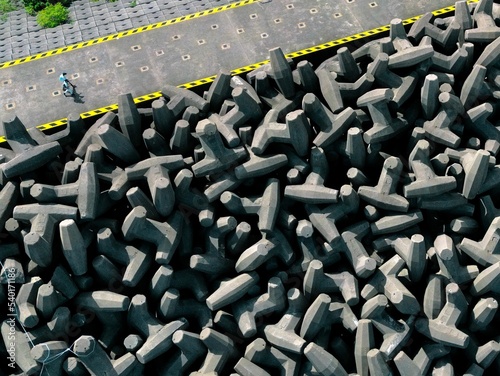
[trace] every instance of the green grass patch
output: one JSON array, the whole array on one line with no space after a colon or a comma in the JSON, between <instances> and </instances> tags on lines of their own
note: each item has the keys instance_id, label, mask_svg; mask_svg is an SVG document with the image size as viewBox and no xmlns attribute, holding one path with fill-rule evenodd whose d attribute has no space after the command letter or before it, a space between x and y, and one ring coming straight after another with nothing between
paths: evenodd
<instances>
[{"instance_id":1,"label":"green grass patch","mask_svg":"<svg viewBox=\"0 0 500 376\"><path fill-rule=\"evenodd\" d=\"M51 28L63 24L67 22L69 17L69 10L60 3L56 4L51 4L47 6L43 9L38 12L37 17L37 23L41 26L45 28Z\"/></svg>"},{"instance_id":2,"label":"green grass patch","mask_svg":"<svg viewBox=\"0 0 500 376\"><path fill-rule=\"evenodd\" d=\"M0 19L1 21L5 21L7 19L7 15L8 13L17 9L16 5L10 0L0 0Z\"/></svg>"}]
</instances>

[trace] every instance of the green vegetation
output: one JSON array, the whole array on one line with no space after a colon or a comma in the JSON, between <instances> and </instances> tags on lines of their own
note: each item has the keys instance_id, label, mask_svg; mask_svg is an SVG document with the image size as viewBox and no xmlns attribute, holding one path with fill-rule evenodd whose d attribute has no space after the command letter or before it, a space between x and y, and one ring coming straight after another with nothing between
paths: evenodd
<instances>
[{"instance_id":1,"label":"green vegetation","mask_svg":"<svg viewBox=\"0 0 500 376\"><path fill-rule=\"evenodd\" d=\"M7 18L7 13L13 11L17 9L16 5L10 0L0 0L0 19L1 21L5 21Z\"/></svg>"},{"instance_id":2,"label":"green vegetation","mask_svg":"<svg viewBox=\"0 0 500 376\"><path fill-rule=\"evenodd\" d=\"M60 3L56 4L51 4L47 6L43 9L38 12L37 17L37 21L40 26L47 28L51 28L63 24L67 21L69 16L69 10Z\"/></svg>"},{"instance_id":3,"label":"green vegetation","mask_svg":"<svg viewBox=\"0 0 500 376\"><path fill-rule=\"evenodd\" d=\"M51 5L61 4L63 6L69 6L71 2L71 0L22 0L24 6L28 14L33 15L34 15L38 12Z\"/></svg>"}]
</instances>

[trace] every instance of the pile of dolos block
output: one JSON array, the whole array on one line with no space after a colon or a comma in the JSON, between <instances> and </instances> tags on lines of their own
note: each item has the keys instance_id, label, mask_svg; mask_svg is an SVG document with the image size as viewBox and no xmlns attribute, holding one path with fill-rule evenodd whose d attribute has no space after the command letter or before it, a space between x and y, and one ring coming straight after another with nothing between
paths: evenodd
<instances>
[{"instance_id":1,"label":"pile of dolos block","mask_svg":"<svg viewBox=\"0 0 500 376\"><path fill-rule=\"evenodd\" d=\"M151 108L137 108L130 94L120 95L118 115L109 111L86 130L79 116L69 116L67 129L48 135L23 125L16 115L1 122L9 147L0 148L0 257L2 264L0 304L17 317L15 326L7 318L2 324L0 352L7 359L15 343L15 369L2 367L2 374L52 375L336 375L478 375L499 373L500 331L497 312L500 289L500 131L498 125L500 89L500 31L492 14L492 0L481 0L473 10L463 1L457 2L455 16L434 20L430 13L421 18L406 32L400 19L391 21L390 35L350 50L344 47L314 70L307 60L294 65L278 48L270 50L270 63L247 75L247 81L221 71L204 96L168 85L163 88L164 97L153 102Z\"/></svg>"}]
</instances>

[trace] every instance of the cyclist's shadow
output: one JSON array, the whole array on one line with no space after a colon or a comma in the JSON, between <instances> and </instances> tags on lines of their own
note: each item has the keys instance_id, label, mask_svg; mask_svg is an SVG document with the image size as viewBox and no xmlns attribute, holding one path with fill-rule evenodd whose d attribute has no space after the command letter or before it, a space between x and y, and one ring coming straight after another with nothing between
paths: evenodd
<instances>
[{"instance_id":1,"label":"cyclist's shadow","mask_svg":"<svg viewBox=\"0 0 500 376\"><path fill-rule=\"evenodd\" d=\"M77 92L75 88L73 88L73 98L75 103L79 103L82 104L86 102L83 99L84 97L85 96Z\"/></svg>"}]
</instances>

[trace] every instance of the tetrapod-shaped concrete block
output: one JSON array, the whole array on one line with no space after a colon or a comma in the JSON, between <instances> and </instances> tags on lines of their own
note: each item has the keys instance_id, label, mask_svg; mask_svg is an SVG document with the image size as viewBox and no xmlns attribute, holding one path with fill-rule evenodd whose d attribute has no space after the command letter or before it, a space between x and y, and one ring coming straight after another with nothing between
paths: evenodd
<instances>
[{"instance_id":1,"label":"tetrapod-shaped concrete block","mask_svg":"<svg viewBox=\"0 0 500 376\"><path fill-rule=\"evenodd\" d=\"M79 291L78 287L73 280L73 276L63 267L59 264L54 270L50 282L55 288L57 290L63 294L65 298L72 299L77 295Z\"/></svg>"},{"instance_id":2,"label":"tetrapod-shaped concrete block","mask_svg":"<svg viewBox=\"0 0 500 376\"><path fill-rule=\"evenodd\" d=\"M338 114L336 115L327 107L312 93L307 93L302 100L302 107L306 115L310 120L312 125L316 127L318 132L316 136L313 140L313 144L319 147L325 148L340 138L347 130L356 117L356 114L352 108L348 107Z\"/></svg>"},{"instance_id":3,"label":"tetrapod-shaped concrete block","mask_svg":"<svg viewBox=\"0 0 500 376\"><path fill-rule=\"evenodd\" d=\"M289 265L293 260L294 254L290 246L282 234L280 234L277 229L270 237L266 236L254 244L243 251L236 262L235 269L238 272L246 272L255 270L266 263L269 260L275 257L279 258L285 265Z\"/></svg>"},{"instance_id":4,"label":"tetrapod-shaped concrete block","mask_svg":"<svg viewBox=\"0 0 500 376\"><path fill-rule=\"evenodd\" d=\"M9 118L5 119L1 122L0 132L5 136L10 147L16 156L2 164L3 175L8 179L37 170L55 158L63 151L61 145L56 140L42 145L37 145L35 141L31 138L22 122L14 115Z\"/></svg>"},{"instance_id":5,"label":"tetrapod-shaped concrete block","mask_svg":"<svg viewBox=\"0 0 500 376\"><path fill-rule=\"evenodd\" d=\"M257 376L272 376L262 368L259 366L253 363L249 360L243 357L236 363L233 370L237 371L237 375L248 376L254 375Z\"/></svg>"},{"instance_id":6,"label":"tetrapod-shaped concrete block","mask_svg":"<svg viewBox=\"0 0 500 376\"><path fill-rule=\"evenodd\" d=\"M337 74L328 70L328 69L320 67L316 70L316 74L318 78L320 86L321 93L323 97L331 112L336 113L340 112L344 107L344 102L341 93L339 84L336 79L337 79Z\"/></svg>"},{"instance_id":7,"label":"tetrapod-shaped concrete block","mask_svg":"<svg viewBox=\"0 0 500 376\"><path fill-rule=\"evenodd\" d=\"M390 89L375 89L366 93L357 99L357 105L360 107L367 107L370 114L373 125L370 129L365 132L363 136L365 143L369 144L374 143L378 143L389 140L406 129L409 123L404 119L400 117L393 118L389 111L388 105L389 101L393 100L393 91Z\"/></svg>"},{"instance_id":8,"label":"tetrapod-shaped concrete block","mask_svg":"<svg viewBox=\"0 0 500 376\"><path fill-rule=\"evenodd\" d=\"M487 266L491 265L500 261L500 244L499 240L500 232L500 217L496 217L491 223L484 235L482 240L476 241L466 238L463 239L459 246L460 250L464 252L480 265Z\"/></svg>"},{"instance_id":9,"label":"tetrapod-shaped concrete block","mask_svg":"<svg viewBox=\"0 0 500 376\"><path fill-rule=\"evenodd\" d=\"M493 0L481 0L474 9L473 15L473 19L477 27L465 31L464 36L466 41L486 43L491 42L500 36L500 28L497 26L493 17Z\"/></svg>"},{"instance_id":10,"label":"tetrapod-shaped concrete block","mask_svg":"<svg viewBox=\"0 0 500 376\"><path fill-rule=\"evenodd\" d=\"M207 118L215 124L219 133L225 140L229 147L235 147L239 145L241 141L237 133L239 128L244 125L249 125L257 123L262 119L263 114L259 104L246 90L240 87L236 87L231 93L235 106L222 116L217 114L212 114Z\"/></svg>"},{"instance_id":11,"label":"tetrapod-shaped concrete block","mask_svg":"<svg viewBox=\"0 0 500 376\"><path fill-rule=\"evenodd\" d=\"M441 105L441 108L436 116L433 120L426 121L423 126L429 139L437 143L453 148L457 148L461 140L459 136L454 133L450 128L455 121L459 114L463 114L464 110L463 106L460 101L459 98L452 94L443 92L439 95L438 99Z\"/></svg>"},{"instance_id":12,"label":"tetrapod-shaped concrete block","mask_svg":"<svg viewBox=\"0 0 500 376\"><path fill-rule=\"evenodd\" d=\"M140 249L117 240L112 232L110 228L103 228L97 232L97 245L99 253L107 257L113 262L125 267L121 281L125 286L132 287L136 286L144 275L148 270L152 261L150 250L143 246L144 250Z\"/></svg>"},{"instance_id":13,"label":"tetrapod-shaped concrete block","mask_svg":"<svg viewBox=\"0 0 500 376\"><path fill-rule=\"evenodd\" d=\"M240 146L235 148L229 149L225 147L222 141L221 136L216 126L212 121L206 119L201 121L200 121L196 127L196 133L200 141L205 155L203 159L191 166L192 171L196 177L201 176L210 175L216 173L221 172L242 159L247 156L245 148Z\"/></svg>"},{"instance_id":14,"label":"tetrapod-shaped concrete block","mask_svg":"<svg viewBox=\"0 0 500 376\"><path fill-rule=\"evenodd\" d=\"M371 204L381 209L402 212L407 212L409 207L409 202L402 196L396 193L396 190L402 170L403 165L400 159L396 157L389 157L384 162L378 183L375 187L363 186L359 187L358 193L361 198Z\"/></svg>"},{"instance_id":15,"label":"tetrapod-shaped concrete block","mask_svg":"<svg viewBox=\"0 0 500 376\"><path fill-rule=\"evenodd\" d=\"M379 375L377 374L392 376L393 374L389 365L388 365L384 355L380 350L375 348L370 350L367 354L368 366L370 374Z\"/></svg>"},{"instance_id":16,"label":"tetrapod-shaped concrete block","mask_svg":"<svg viewBox=\"0 0 500 376\"><path fill-rule=\"evenodd\" d=\"M297 74L299 78L299 85L305 93L319 93L320 91L319 80L313 68L313 66L308 60L303 60L297 63L296 68Z\"/></svg>"},{"instance_id":17,"label":"tetrapod-shaped concrete block","mask_svg":"<svg viewBox=\"0 0 500 376\"><path fill-rule=\"evenodd\" d=\"M287 291L288 307L285 313L277 323L273 325L265 325L264 332L265 337L270 344L282 350L294 353L295 354L301 354L306 345L306 341L296 333L300 322L306 309L306 301L299 289L294 288Z\"/></svg>"},{"instance_id":18,"label":"tetrapod-shaped concrete block","mask_svg":"<svg viewBox=\"0 0 500 376\"><path fill-rule=\"evenodd\" d=\"M226 243L226 235L237 227L237 222L235 218L231 216L226 217L220 217L212 227L210 228L206 237L206 249L204 254L195 254L190 257L190 268L206 274L212 278L227 273L232 270L234 270L235 262L225 257Z\"/></svg>"},{"instance_id":19,"label":"tetrapod-shaped concrete block","mask_svg":"<svg viewBox=\"0 0 500 376\"><path fill-rule=\"evenodd\" d=\"M44 184L35 184L31 187L30 192L31 196L39 202L46 203L61 203L70 204L77 203L80 218L84 220L92 220L96 218L99 204L99 199L100 191L98 177L94 163L90 162L84 162L81 166L79 176L77 181L67 184L53 186Z\"/></svg>"},{"instance_id":20,"label":"tetrapod-shaped concrete block","mask_svg":"<svg viewBox=\"0 0 500 376\"><path fill-rule=\"evenodd\" d=\"M235 318L238 323L238 327L245 338L249 338L255 336L257 332L257 325L256 321L258 317L268 314L279 312L285 308L285 291L281 279L277 277L273 277L268 281L267 292L259 296L244 301L240 300L233 304L233 313Z\"/></svg>"},{"instance_id":21,"label":"tetrapod-shaped concrete block","mask_svg":"<svg viewBox=\"0 0 500 376\"><path fill-rule=\"evenodd\" d=\"M447 346L461 348L466 348L469 341L469 336L465 333L459 330L457 326L463 318L467 310L468 304L464 296L459 287L456 283L451 283L446 286L446 303L437 318L433 319L421 318L417 319L415 325L415 329L420 333L437 342Z\"/></svg>"},{"instance_id":22,"label":"tetrapod-shaped concrete block","mask_svg":"<svg viewBox=\"0 0 500 376\"><path fill-rule=\"evenodd\" d=\"M324 238L329 243L337 242L340 238L340 233L337 227L338 222L345 218L347 216L356 212L359 207L359 198L355 190L350 185L343 185L339 192L340 202L329 205L324 208L314 205L306 205L305 208L310 220L314 227Z\"/></svg>"},{"instance_id":23,"label":"tetrapod-shaped concrete block","mask_svg":"<svg viewBox=\"0 0 500 376\"><path fill-rule=\"evenodd\" d=\"M114 368L111 360L108 355L96 339L91 336L84 335L78 338L73 345L73 353L78 356L78 357L92 376L96 376L100 374L104 374L112 376L118 376L117 372Z\"/></svg>"},{"instance_id":24,"label":"tetrapod-shaped concrete block","mask_svg":"<svg viewBox=\"0 0 500 376\"><path fill-rule=\"evenodd\" d=\"M210 103L210 110L215 113L219 112L223 103L226 99L230 98L232 89L230 85L231 83L231 75L230 71L224 70L220 70L217 75L215 79L210 86L207 92L204 93L204 99Z\"/></svg>"},{"instance_id":25,"label":"tetrapod-shaped concrete block","mask_svg":"<svg viewBox=\"0 0 500 376\"><path fill-rule=\"evenodd\" d=\"M459 24L462 30L467 30L473 28L473 19L471 15L471 11L468 4L465 0L455 1L455 14L453 20Z\"/></svg>"},{"instance_id":26,"label":"tetrapod-shaped concrete block","mask_svg":"<svg viewBox=\"0 0 500 376\"><path fill-rule=\"evenodd\" d=\"M226 191L221 195L220 200L225 207L234 215L251 214L258 214L258 227L260 231L266 234L272 234L277 218L280 199L279 190L279 179L272 178L267 181L263 194L259 197L242 198L232 192Z\"/></svg>"},{"instance_id":27,"label":"tetrapod-shaped concrete block","mask_svg":"<svg viewBox=\"0 0 500 376\"><path fill-rule=\"evenodd\" d=\"M487 68L496 64L500 58L499 54L500 48L500 36L486 46L481 54L476 61L476 64L484 66Z\"/></svg>"},{"instance_id":28,"label":"tetrapod-shaped concrete block","mask_svg":"<svg viewBox=\"0 0 500 376\"><path fill-rule=\"evenodd\" d=\"M362 306L361 319L370 319L373 325L383 336L383 341L379 348L386 358L387 359L392 359L407 342L411 334L411 328L415 319L415 316L410 316L406 322L402 319L396 320L386 312L386 307L388 303L388 299L383 295L376 295L370 299Z\"/></svg>"},{"instance_id":29,"label":"tetrapod-shaped concrete block","mask_svg":"<svg viewBox=\"0 0 500 376\"><path fill-rule=\"evenodd\" d=\"M409 157L409 163L415 175L415 181L409 184L404 187L404 196L407 198L424 197L437 195L448 192L456 188L457 183L453 176L437 176L432 167L430 159L430 145L428 141L424 140L419 140L415 146Z\"/></svg>"},{"instance_id":30,"label":"tetrapod-shaped concrete block","mask_svg":"<svg viewBox=\"0 0 500 376\"><path fill-rule=\"evenodd\" d=\"M398 255L404 260L409 271L409 277L412 282L419 282L421 279L425 270L427 262L426 257L426 248L424 236L420 234L414 234L409 238L403 234L396 234L380 238L373 241L373 248L378 251L384 251L392 247Z\"/></svg>"},{"instance_id":31,"label":"tetrapod-shaped concrete block","mask_svg":"<svg viewBox=\"0 0 500 376\"><path fill-rule=\"evenodd\" d=\"M480 367L484 369L488 369L495 360L500 352L500 343L494 340L490 340L483 345L479 346L475 344L472 346L472 349L467 349L474 354L474 360Z\"/></svg>"},{"instance_id":32,"label":"tetrapod-shaped concrete block","mask_svg":"<svg viewBox=\"0 0 500 376\"><path fill-rule=\"evenodd\" d=\"M40 314L43 319L48 320L52 317L53 318L59 314L58 309L66 309L65 319L69 316L69 310L64 307L59 307L65 299L60 292L55 289L53 285L50 282L46 284L42 284L38 290L36 304L36 308ZM42 340L42 337L45 337L44 340L48 339L43 334L47 334L42 331L42 335L37 340ZM34 330L37 331L42 328L40 327ZM46 329L50 329L49 325L47 325Z\"/></svg>"},{"instance_id":33,"label":"tetrapod-shaped concrete block","mask_svg":"<svg viewBox=\"0 0 500 376\"><path fill-rule=\"evenodd\" d=\"M484 89L486 73L487 73L487 68L481 65L475 64L472 70L464 82L460 94L460 99L465 109L467 110L471 109L474 104L477 103L477 100L481 93Z\"/></svg>"},{"instance_id":34,"label":"tetrapod-shaped concrete block","mask_svg":"<svg viewBox=\"0 0 500 376\"><path fill-rule=\"evenodd\" d=\"M146 210L140 206L135 208L128 214L123 223L122 227L122 231L126 240L141 239L156 245L156 250L155 261L161 264L168 264L170 261L180 241L184 219L182 215L179 211L175 211L169 219L165 222L161 222L150 219L146 217Z\"/></svg>"},{"instance_id":35,"label":"tetrapod-shaped concrete block","mask_svg":"<svg viewBox=\"0 0 500 376\"><path fill-rule=\"evenodd\" d=\"M277 47L269 50L270 62L270 72L271 76L276 83L281 93L287 98L293 97L295 93L295 88L291 68L281 48Z\"/></svg>"},{"instance_id":36,"label":"tetrapod-shaped concrete block","mask_svg":"<svg viewBox=\"0 0 500 376\"><path fill-rule=\"evenodd\" d=\"M167 141L159 132L152 128L147 128L142 134L142 138L150 157L161 156L172 154L170 147Z\"/></svg>"},{"instance_id":37,"label":"tetrapod-shaped concrete block","mask_svg":"<svg viewBox=\"0 0 500 376\"><path fill-rule=\"evenodd\" d=\"M439 88L439 80L437 75L433 74L428 74L425 78L421 90L420 95L420 99L424 116L426 120L430 120L434 118L435 115L438 108L438 97L440 93Z\"/></svg>"},{"instance_id":38,"label":"tetrapod-shaped concrete block","mask_svg":"<svg viewBox=\"0 0 500 376\"><path fill-rule=\"evenodd\" d=\"M73 219L65 219L59 223L59 233L61 240L61 245L63 254L73 274L78 276L87 273L87 248L84 243L82 235L76 223Z\"/></svg>"},{"instance_id":39,"label":"tetrapod-shaped concrete block","mask_svg":"<svg viewBox=\"0 0 500 376\"><path fill-rule=\"evenodd\" d=\"M52 245L55 227L57 224L65 219L71 219L76 220L77 216L77 209L69 206L57 204L29 204L25 205L19 205L14 208L13 215L14 219L31 223L31 231L25 235L23 240L26 254L36 263L42 267L46 267L50 265L52 261Z\"/></svg>"},{"instance_id":40,"label":"tetrapod-shaped concrete block","mask_svg":"<svg viewBox=\"0 0 500 376\"><path fill-rule=\"evenodd\" d=\"M274 154L269 156L265 155L260 156L255 154L250 147L246 147L249 156L249 160L238 166L234 170L236 178L242 180L262 176L270 173L286 165L288 161L286 154L282 153Z\"/></svg>"},{"instance_id":41,"label":"tetrapod-shaped concrete block","mask_svg":"<svg viewBox=\"0 0 500 376\"><path fill-rule=\"evenodd\" d=\"M325 293L340 292L345 301L349 305L356 305L359 301L359 293L357 280L353 275L348 272L334 273L325 273L323 270L323 263L318 260L313 260L309 265L304 278L303 289L306 298L310 300L314 298L321 293Z\"/></svg>"},{"instance_id":42,"label":"tetrapod-shaped concrete block","mask_svg":"<svg viewBox=\"0 0 500 376\"><path fill-rule=\"evenodd\" d=\"M477 265L462 266L459 262L457 253L451 237L445 234L440 234L434 241L434 246L441 274L448 278L449 282L454 282L460 285L469 282L477 277L479 273Z\"/></svg>"},{"instance_id":43,"label":"tetrapod-shaped concrete block","mask_svg":"<svg viewBox=\"0 0 500 376\"><path fill-rule=\"evenodd\" d=\"M369 299L382 292L387 298L402 314L415 315L420 311L420 305L415 297L397 277L398 273L401 271L405 264L404 260L399 255L395 255L387 261L377 270L373 276L364 287L361 292L361 296L365 299Z\"/></svg>"},{"instance_id":44,"label":"tetrapod-shaped concrete block","mask_svg":"<svg viewBox=\"0 0 500 376\"><path fill-rule=\"evenodd\" d=\"M259 155L263 153L271 143L280 143L291 144L299 157L307 155L309 151L309 133L310 125L306 116L303 110L296 110L288 113L285 117L285 124L272 121L266 121L269 117L276 113L270 111L262 123L255 131L251 147L253 152Z\"/></svg>"},{"instance_id":45,"label":"tetrapod-shaped concrete block","mask_svg":"<svg viewBox=\"0 0 500 376\"><path fill-rule=\"evenodd\" d=\"M302 185L286 185L284 192L284 196L294 200L308 204L328 204L337 202L338 191L332 188L328 188L324 184L328 171L328 162L325 153L322 148L312 147L309 162L311 166L311 171Z\"/></svg>"},{"instance_id":46,"label":"tetrapod-shaped concrete block","mask_svg":"<svg viewBox=\"0 0 500 376\"><path fill-rule=\"evenodd\" d=\"M181 154L186 157L191 156L193 150L195 146L195 139L191 133L191 127L189 123L185 120L181 119L176 122L173 132L169 142L169 146L173 154Z\"/></svg>"},{"instance_id":47,"label":"tetrapod-shaped concrete block","mask_svg":"<svg viewBox=\"0 0 500 376\"><path fill-rule=\"evenodd\" d=\"M389 91L390 95L385 99L378 94L374 99L378 97L377 101L381 101L377 107L379 114L384 107L380 104L384 101L392 101L399 109L410 97L416 88L418 81L418 76L416 72L413 72L406 76L402 77L393 72L389 69L390 57L387 53L381 53L375 57L373 62L368 65L367 74L374 77L376 83L383 87L387 87L390 89L383 89L384 92ZM372 93L369 96L374 96L374 94L380 92L382 89L375 89L364 94ZM399 124L399 128L405 125L403 119L396 119L398 124L403 120L403 124ZM387 117L388 111L384 110L384 114L388 122L391 117ZM373 90L378 90L373 93ZM372 111L370 111L373 117Z\"/></svg>"},{"instance_id":48,"label":"tetrapod-shaped concrete block","mask_svg":"<svg viewBox=\"0 0 500 376\"><path fill-rule=\"evenodd\" d=\"M478 365L474 363L465 371L464 376L481 376L483 375L485 370Z\"/></svg>"},{"instance_id":49,"label":"tetrapod-shaped concrete block","mask_svg":"<svg viewBox=\"0 0 500 376\"><path fill-rule=\"evenodd\" d=\"M127 310L130 302L130 298L124 295L105 290L95 290L97 291L85 292L81 292L76 296L74 301L82 306L97 312L109 313L116 312L122 312Z\"/></svg>"},{"instance_id":50,"label":"tetrapod-shaped concrete block","mask_svg":"<svg viewBox=\"0 0 500 376\"><path fill-rule=\"evenodd\" d=\"M475 107L471 108L467 111L468 118L466 118L466 127L472 130L472 132L480 137L484 142L484 149L494 156L496 156L500 150L500 130L493 125L488 119L493 112L493 106L489 103L482 103Z\"/></svg>"},{"instance_id":51,"label":"tetrapod-shaped concrete block","mask_svg":"<svg viewBox=\"0 0 500 376\"><path fill-rule=\"evenodd\" d=\"M342 47L337 50L336 57L336 61L332 62L328 67L335 72L346 81L352 83L359 79L362 75L362 71L350 51L347 47Z\"/></svg>"},{"instance_id":52,"label":"tetrapod-shaped concrete block","mask_svg":"<svg viewBox=\"0 0 500 376\"><path fill-rule=\"evenodd\" d=\"M156 209L162 216L166 216L170 215L175 205L175 195L173 186L170 179L169 172L179 169L185 166L185 161L181 155L169 155L167 156L155 157L143 160L125 169L126 176L129 181L140 180L146 178L151 196Z\"/></svg>"},{"instance_id":53,"label":"tetrapod-shaped concrete block","mask_svg":"<svg viewBox=\"0 0 500 376\"><path fill-rule=\"evenodd\" d=\"M146 339L143 345L136 353L137 359L143 364L147 363L168 351L172 346L172 336L178 330L185 329L188 324L186 319L182 318L165 324L157 319L148 312L147 301L145 295L135 295L131 300L127 318L129 324L138 331Z\"/></svg>"},{"instance_id":54,"label":"tetrapod-shaped concrete block","mask_svg":"<svg viewBox=\"0 0 500 376\"><path fill-rule=\"evenodd\" d=\"M407 37L402 20L400 19L392 19L390 25L390 33L389 37L396 52L390 55L388 63L389 68L405 68L416 65L432 57L434 50L432 46L424 45L414 46Z\"/></svg>"}]
</instances>

